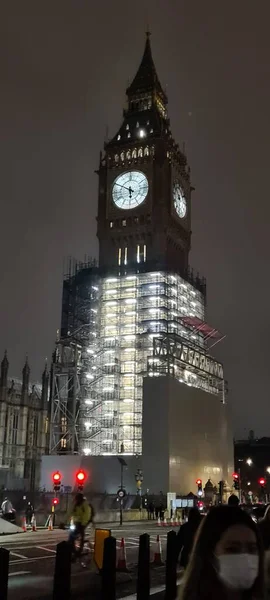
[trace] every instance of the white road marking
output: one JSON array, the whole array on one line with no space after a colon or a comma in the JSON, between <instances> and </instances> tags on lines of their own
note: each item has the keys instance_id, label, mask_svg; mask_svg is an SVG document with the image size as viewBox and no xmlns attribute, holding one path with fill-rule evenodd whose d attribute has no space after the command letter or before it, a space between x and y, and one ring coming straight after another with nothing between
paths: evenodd
<instances>
[{"instance_id":1,"label":"white road marking","mask_svg":"<svg viewBox=\"0 0 270 600\"><path fill-rule=\"evenodd\" d=\"M30 571L19 571L17 572L9 573L9 577L17 576L22 575L30 574L32 572Z\"/></svg>"},{"instance_id":2,"label":"white road marking","mask_svg":"<svg viewBox=\"0 0 270 600\"><path fill-rule=\"evenodd\" d=\"M40 546L36 546L36 548L50 552L55 554L56 552L56 551L49 548Z\"/></svg>"},{"instance_id":3,"label":"white road marking","mask_svg":"<svg viewBox=\"0 0 270 600\"><path fill-rule=\"evenodd\" d=\"M39 560L48 559L52 559L52 557L51 555L47 555L47 556L36 557L32 558L28 558L24 560L18 560L10 561L10 564L15 564L27 562L27 563L34 562Z\"/></svg>"},{"instance_id":4,"label":"white road marking","mask_svg":"<svg viewBox=\"0 0 270 600\"><path fill-rule=\"evenodd\" d=\"M10 554L17 557L21 559L27 559L27 557L25 556L12 551L10 551Z\"/></svg>"}]
</instances>

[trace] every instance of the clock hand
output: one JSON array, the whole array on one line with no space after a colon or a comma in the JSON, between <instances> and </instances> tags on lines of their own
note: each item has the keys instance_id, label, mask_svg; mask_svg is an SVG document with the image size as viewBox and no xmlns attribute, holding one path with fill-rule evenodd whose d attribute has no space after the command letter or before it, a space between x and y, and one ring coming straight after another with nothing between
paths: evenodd
<instances>
[{"instance_id":1,"label":"clock hand","mask_svg":"<svg viewBox=\"0 0 270 600\"><path fill-rule=\"evenodd\" d=\"M121 184L116 183L114 184L122 188L127 189L130 193L130 189L131 189L129 185L129 187L121 185Z\"/></svg>"}]
</instances>

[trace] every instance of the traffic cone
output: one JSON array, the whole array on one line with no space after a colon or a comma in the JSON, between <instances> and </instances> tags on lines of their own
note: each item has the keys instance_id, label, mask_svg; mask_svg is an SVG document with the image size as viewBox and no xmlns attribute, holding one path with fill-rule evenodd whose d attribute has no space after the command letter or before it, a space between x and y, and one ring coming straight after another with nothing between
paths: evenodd
<instances>
[{"instance_id":1,"label":"traffic cone","mask_svg":"<svg viewBox=\"0 0 270 600\"><path fill-rule=\"evenodd\" d=\"M157 526L161 526L161 521L160 517L158 517Z\"/></svg>"},{"instance_id":2,"label":"traffic cone","mask_svg":"<svg viewBox=\"0 0 270 600\"><path fill-rule=\"evenodd\" d=\"M48 530L51 531L53 530L53 518L51 514L49 517L48 526Z\"/></svg>"},{"instance_id":3,"label":"traffic cone","mask_svg":"<svg viewBox=\"0 0 270 600\"><path fill-rule=\"evenodd\" d=\"M38 531L37 530L36 523L36 519L34 513L31 520L32 530L34 532Z\"/></svg>"},{"instance_id":4,"label":"traffic cone","mask_svg":"<svg viewBox=\"0 0 270 600\"><path fill-rule=\"evenodd\" d=\"M121 541L118 555L117 568L118 571L123 571L127 572L128 571L127 567L126 554L125 543L125 539L122 537Z\"/></svg>"},{"instance_id":5,"label":"traffic cone","mask_svg":"<svg viewBox=\"0 0 270 600\"><path fill-rule=\"evenodd\" d=\"M153 563L151 563L159 566L163 564L162 559L162 551L160 537L158 534L157 537L155 547Z\"/></svg>"},{"instance_id":6,"label":"traffic cone","mask_svg":"<svg viewBox=\"0 0 270 600\"><path fill-rule=\"evenodd\" d=\"M163 523L162 524L163 526L167 526L167 520L165 516L163 519Z\"/></svg>"},{"instance_id":7,"label":"traffic cone","mask_svg":"<svg viewBox=\"0 0 270 600\"><path fill-rule=\"evenodd\" d=\"M27 529L26 517L22 517L22 529L24 533L25 531L26 533Z\"/></svg>"}]
</instances>

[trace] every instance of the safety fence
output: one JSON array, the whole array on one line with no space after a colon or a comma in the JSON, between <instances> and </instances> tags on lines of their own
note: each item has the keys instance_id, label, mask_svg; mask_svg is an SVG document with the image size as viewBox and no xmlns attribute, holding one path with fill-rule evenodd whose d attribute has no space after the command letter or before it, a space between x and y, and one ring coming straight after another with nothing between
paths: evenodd
<instances>
[{"instance_id":1,"label":"safety fence","mask_svg":"<svg viewBox=\"0 0 270 600\"><path fill-rule=\"evenodd\" d=\"M66 541L62 541L57 545L54 571L52 600L70 600L71 596L71 574L72 552L70 543ZM99 569L101 581L100 591L98 595L99 600L116 600L116 582L117 564L116 537L110 536L104 537L102 549L102 567ZM146 600L150 597L151 579L150 546L150 538L149 534L145 533L139 537L139 547L138 562L136 574L136 590L137 600ZM167 535L167 547L166 551L164 592L165 596L165 600L175 600L177 592L177 536L175 531L169 531ZM9 562L9 550L0 547L0 600L7 600L8 596ZM85 598L90 597L90 590L85 589Z\"/></svg>"}]
</instances>

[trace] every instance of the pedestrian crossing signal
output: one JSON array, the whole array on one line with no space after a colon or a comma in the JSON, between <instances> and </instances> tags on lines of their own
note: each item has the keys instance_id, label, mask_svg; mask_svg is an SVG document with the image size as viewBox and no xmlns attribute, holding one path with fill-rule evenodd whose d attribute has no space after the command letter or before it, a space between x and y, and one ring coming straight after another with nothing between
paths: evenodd
<instances>
[{"instance_id":1,"label":"pedestrian crossing signal","mask_svg":"<svg viewBox=\"0 0 270 600\"><path fill-rule=\"evenodd\" d=\"M53 482L54 492L58 492L60 491L61 481L62 477L60 472L59 471L55 471L52 476Z\"/></svg>"},{"instance_id":2,"label":"pedestrian crossing signal","mask_svg":"<svg viewBox=\"0 0 270 600\"><path fill-rule=\"evenodd\" d=\"M83 470L79 470L76 475L76 480L78 488L78 491L82 491L83 489L86 477L86 475L84 471Z\"/></svg>"}]
</instances>

